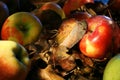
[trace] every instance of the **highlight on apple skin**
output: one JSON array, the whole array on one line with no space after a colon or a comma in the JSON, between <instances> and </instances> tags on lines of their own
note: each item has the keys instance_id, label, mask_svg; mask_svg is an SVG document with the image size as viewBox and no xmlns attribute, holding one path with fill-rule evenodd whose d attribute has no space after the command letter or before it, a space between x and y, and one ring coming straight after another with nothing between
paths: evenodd
<instances>
[{"instance_id":1,"label":"highlight on apple skin","mask_svg":"<svg viewBox=\"0 0 120 80\"><path fill-rule=\"evenodd\" d=\"M17 42L23 45L27 45L36 41L38 38L40 34L42 28L42 24L40 20L35 16L28 12L17 12L13 14L8 17L5 21L2 27L1 34L2 41L3 40L12 40Z\"/></svg>"},{"instance_id":2,"label":"highlight on apple skin","mask_svg":"<svg viewBox=\"0 0 120 80\"><path fill-rule=\"evenodd\" d=\"M79 44L79 47L82 53L87 56L89 57L96 58L102 58L106 57L109 53L111 49L113 36L113 29L114 23L112 19L106 16L100 15L96 15L98 16L94 16L86 20L88 24L88 28L87 32L83 37Z\"/></svg>"},{"instance_id":3,"label":"highlight on apple skin","mask_svg":"<svg viewBox=\"0 0 120 80\"><path fill-rule=\"evenodd\" d=\"M29 60L28 54L26 50L23 46L16 42L15 41L1 40L0 43L0 80L25 80L26 77L30 69L31 63L30 58Z\"/></svg>"}]
</instances>

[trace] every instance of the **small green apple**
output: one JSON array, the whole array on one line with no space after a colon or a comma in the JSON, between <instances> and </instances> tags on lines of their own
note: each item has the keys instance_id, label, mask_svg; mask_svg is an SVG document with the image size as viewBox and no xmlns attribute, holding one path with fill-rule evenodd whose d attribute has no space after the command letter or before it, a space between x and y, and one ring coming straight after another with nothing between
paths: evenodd
<instances>
[{"instance_id":1,"label":"small green apple","mask_svg":"<svg viewBox=\"0 0 120 80\"><path fill-rule=\"evenodd\" d=\"M28 54L25 48L21 45L14 41L2 40L0 42L0 80L25 80L26 77L30 69L31 63L30 59L29 58Z\"/></svg>"},{"instance_id":2,"label":"small green apple","mask_svg":"<svg viewBox=\"0 0 120 80\"><path fill-rule=\"evenodd\" d=\"M26 45L31 43L37 40L41 31L42 27L42 24L40 20L35 16L28 12L19 12L15 13L9 16L5 21L2 27L1 34L2 41L3 40L12 40L18 42L23 45Z\"/></svg>"},{"instance_id":3,"label":"small green apple","mask_svg":"<svg viewBox=\"0 0 120 80\"><path fill-rule=\"evenodd\" d=\"M120 54L115 55L112 59L111 57L110 62L109 60L105 68L103 76L103 80L120 80Z\"/></svg>"}]
</instances>

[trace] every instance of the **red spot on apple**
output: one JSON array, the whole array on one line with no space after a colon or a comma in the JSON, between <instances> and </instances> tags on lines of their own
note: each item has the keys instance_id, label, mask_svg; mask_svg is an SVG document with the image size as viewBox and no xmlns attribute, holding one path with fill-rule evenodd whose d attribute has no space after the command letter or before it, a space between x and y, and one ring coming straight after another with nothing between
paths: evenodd
<instances>
[{"instance_id":1,"label":"red spot on apple","mask_svg":"<svg viewBox=\"0 0 120 80\"><path fill-rule=\"evenodd\" d=\"M3 40L16 40L14 41L21 43L19 44L23 44L23 40L22 42L23 38L22 36L24 36L21 34L23 33L18 30L16 29L18 28L13 27L5 26L7 27L3 27L2 32L1 36L2 34L1 38L2 37ZM19 36L18 37L18 35L19 35ZM11 36L11 37L10 38L10 36ZM18 40L19 40L19 41L18 42Z\"/></svg>"}]
</instances>

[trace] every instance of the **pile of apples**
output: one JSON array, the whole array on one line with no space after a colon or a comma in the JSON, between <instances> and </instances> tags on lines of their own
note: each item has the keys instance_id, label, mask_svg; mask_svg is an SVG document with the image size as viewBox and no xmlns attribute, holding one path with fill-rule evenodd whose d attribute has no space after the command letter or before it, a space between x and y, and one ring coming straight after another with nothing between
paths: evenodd
<instances>
[{"instance_id":1,"label":"pile of apples","mask_svg":"<svg viewBox=\"0 0 120 80\"><path fill-rule=\"evenodd\" d=\"M115 65L119 66L120 62L119 63L120 57L120 26L119 22L115 16L116 14L120 15L120 11L118 12L120 8L119 4L120 2L119 0L113 0L115 1L110 0L107 4L98 1L90 0L51 0L50 2L37 0L1 0L0 3L0 61L0 80L58 80L64 80L68 79L75 80L118 80L120 79L119 74L120 67L116 67ZM114 72L113 76L111 71ZM95 76L95 72L97 73ZM112 78L108 77L111 76Z\"/></svg>"}]
</instances>

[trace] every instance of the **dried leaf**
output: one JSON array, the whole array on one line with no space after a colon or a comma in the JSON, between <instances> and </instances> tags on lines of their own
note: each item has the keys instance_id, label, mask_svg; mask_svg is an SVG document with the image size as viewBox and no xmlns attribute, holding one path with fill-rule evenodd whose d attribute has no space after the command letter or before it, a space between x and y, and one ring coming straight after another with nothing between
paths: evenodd
<instances>
[{"instance_id":1,"label":"dried leaf","mask_svg":"<svg viewBox=\"0 0 120 80\"><path fill-rule=\"evenodd\" d=\"M39 69L39 73L38 74L40 78L40 80L63 80L65 79L55 73L51 66L52 65L48 65L45 69Z\"/></svg>"},{"instance_id":2,"label":"dried leaf","mask_svg":"<svg viewBox=\"0 0 120 80\"><path fill-rule=\"evenodd\" d=\"M58 31L58 35L56 36L56 40L60 46L61 45L64 46L68 48L72 48L78 41L79 43L79 41L83 36L85 34L87 26L87 23L84 21L78 21L72 18L70 19L68 19L64 21L63 22L60 27Z\"/></svg>"},{"instance_id":3,"label":"dried leaf","mask_svg":"<svg viewBox=\"0 0 120 80\"><path fill-rule=\"evenodd\" d=\"M76 64L74 59L71 55L67 54L68 50L65 46L57 46L59 47L54 47L52 50L53 55L52 53L51 58L51 60L54 66L58 65L65 71L69 71L76 67Z\"/></svg>"}]
</instances>

